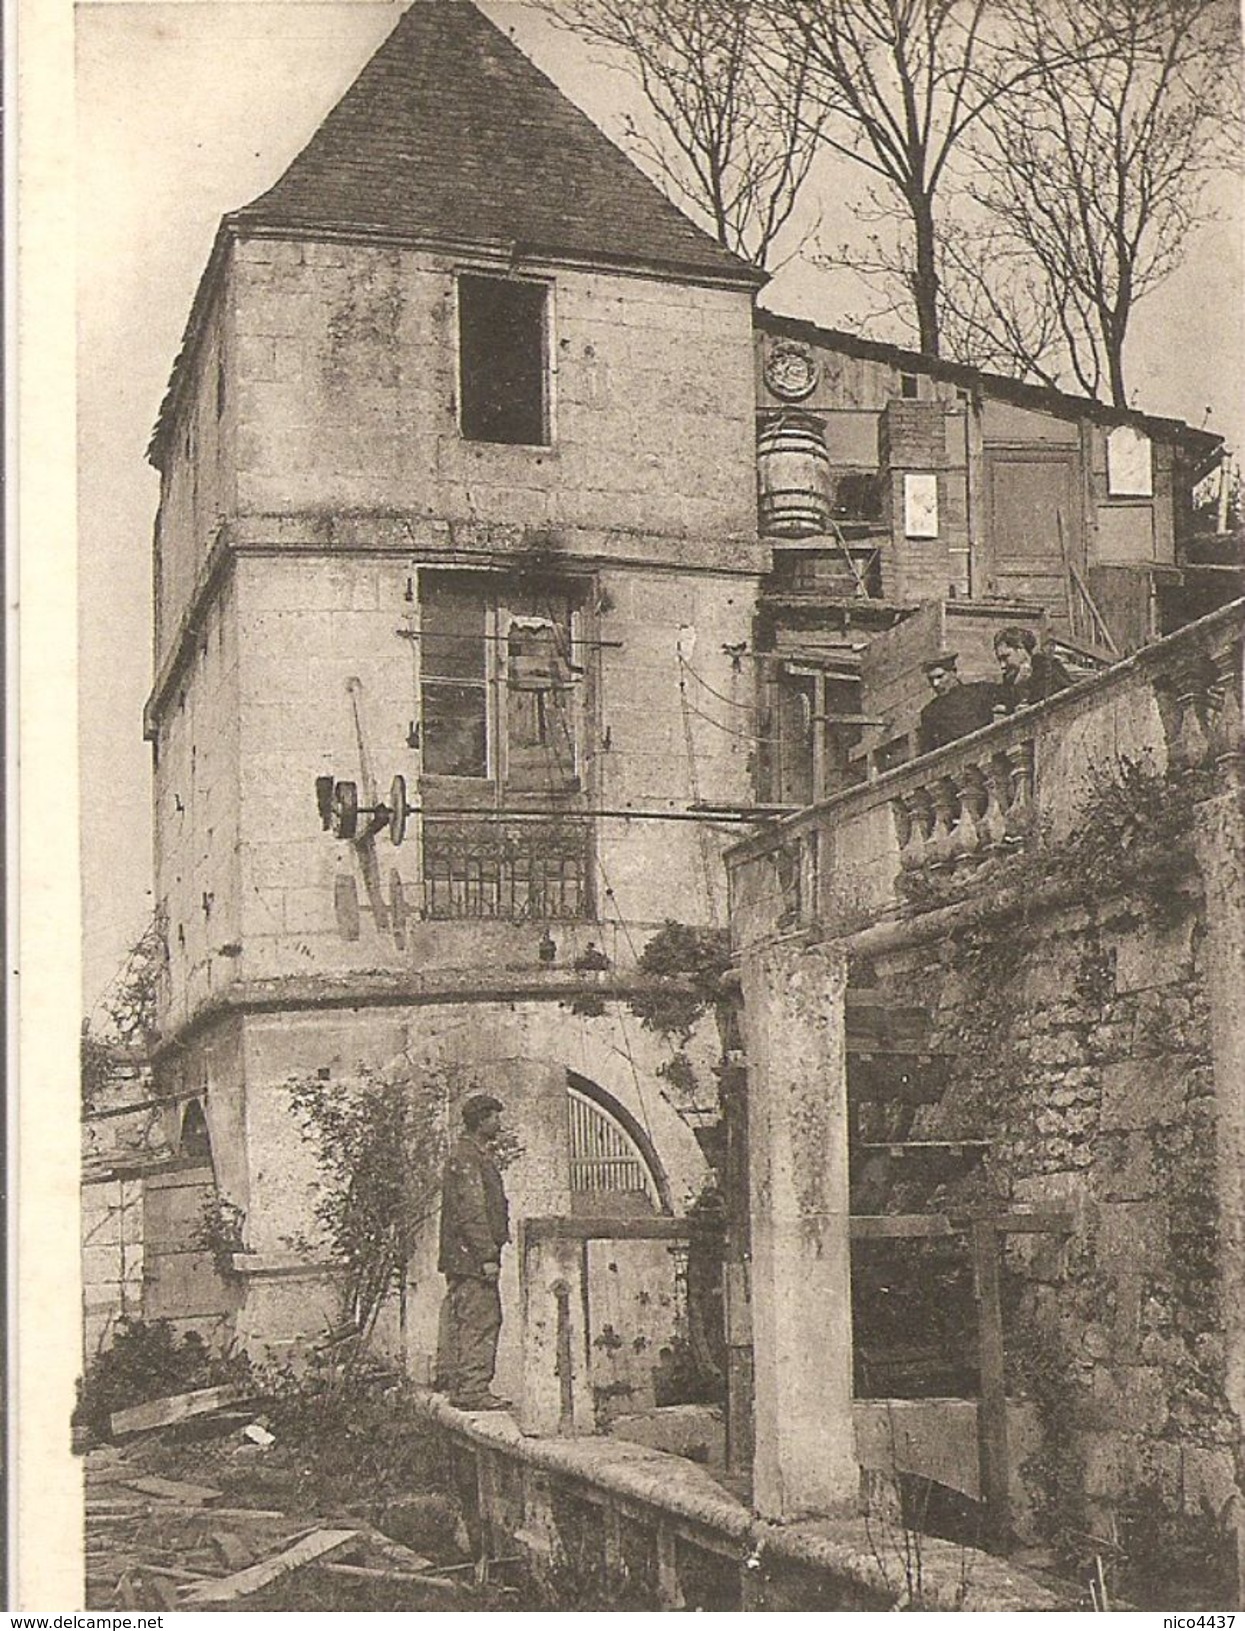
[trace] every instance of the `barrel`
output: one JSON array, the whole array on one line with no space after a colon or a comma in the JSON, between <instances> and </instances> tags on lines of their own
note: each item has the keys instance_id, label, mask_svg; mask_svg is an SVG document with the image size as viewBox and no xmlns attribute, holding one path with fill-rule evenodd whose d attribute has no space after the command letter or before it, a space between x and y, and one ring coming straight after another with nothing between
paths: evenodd
<instances>
[{"instance_id":1,"label":"barrel","mask_svg":"<svg viewBox=\"0 0 1245 1631\"><path fill-rule=\"evenodd\" d=\"M799 538L826 532L830 513L830 464L826 443L824 419L802 411L788 410L768 416L759 429L757 447L759 530L763 535L786 538Z\"/></svg>"}]
</instances>

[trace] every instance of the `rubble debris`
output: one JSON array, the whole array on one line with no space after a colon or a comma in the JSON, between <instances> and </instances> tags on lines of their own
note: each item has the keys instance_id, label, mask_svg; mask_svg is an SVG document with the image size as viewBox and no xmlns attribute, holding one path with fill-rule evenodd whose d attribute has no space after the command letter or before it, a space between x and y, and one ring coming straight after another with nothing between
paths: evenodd
<instances>
[{"instance_id":1,"label":"rubble debris","mask_svg":"<svg viewBox=\"0 0 1245 1631\"><path fill-rule=\"evenodd\" d=\"M109 1429L116 1437L172 1425L185 1420L249 1401L254 1398L254 1390L234 1383L166 1397L112 1413Z\"/></svg>"},{"instance_id":2,"label":"rubble debris","mask_svg":"<svg viewBox=\"0 0 1245 1631\"><path fill-rule=\"evenodd\" d=\"M221 1579L183 1588L179 1595L179 1606L184 1608L201 1604L231 1602L265 1589L284 1575L358 1545L360 1538L357 1530L319 1530L299 1541L293 1546L273 1557Z\"/></svg>"},{"instance_id":3,"label":"rubble debris","mask_svg":"<svg viewBox=\"0 0 1245 1631\"><path fill-rule=\"evenodd\" d=\"M276 1437L259 1423L252 1423L242 1429L242 1436L261 1448L266 1448L276 1443Z\"/></svg>"}]
</instances>

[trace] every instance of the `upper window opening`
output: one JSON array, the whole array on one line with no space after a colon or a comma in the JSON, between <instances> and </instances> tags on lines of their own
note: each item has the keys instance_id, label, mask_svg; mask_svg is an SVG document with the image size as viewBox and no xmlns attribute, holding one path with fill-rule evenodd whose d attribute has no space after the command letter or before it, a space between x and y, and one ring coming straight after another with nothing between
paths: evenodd
<instances>
[{"instance_id":1,"label":"upper window opening","mask_svg":"<svg viewBox=\"0 0 1245 1631\"><path fill-rule=\"evenodd\" d=\"M471 440L513 444L540 445L548 441L545 359L547 288L541 284L463 274L458 281L461 430Z\"/></svg>"},{"instance_id":2,"label":"upper window opening","mask_svg":"<svg viewBox=\"0 0 1245 1631\"><path fill-rule=\"evenodd\" d=\"M903 399L915 399L918 395L918 382L916 374L902 373L900 377L901 391Z\"/></svg>"}]
</instances>

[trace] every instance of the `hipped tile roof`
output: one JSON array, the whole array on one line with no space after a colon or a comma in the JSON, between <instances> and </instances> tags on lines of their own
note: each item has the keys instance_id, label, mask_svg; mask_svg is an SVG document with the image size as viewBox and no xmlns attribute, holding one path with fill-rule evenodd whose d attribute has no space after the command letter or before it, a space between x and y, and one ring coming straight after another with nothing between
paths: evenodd
<instances>
[{"instance_id":1,"label":"hipped tile roof","mask_svg":"<svg viewBox=\"0 0 1245 1631\"><path fill-rule=\"evenodd\" d=\"M470 0L415 0L288 170L268 192L227 219L240 226L373 233L442 243L498 246L519 254L623 263L758 284L765 274L724 248L679 211L635 166Z\"/></svg>"}]
</instances>

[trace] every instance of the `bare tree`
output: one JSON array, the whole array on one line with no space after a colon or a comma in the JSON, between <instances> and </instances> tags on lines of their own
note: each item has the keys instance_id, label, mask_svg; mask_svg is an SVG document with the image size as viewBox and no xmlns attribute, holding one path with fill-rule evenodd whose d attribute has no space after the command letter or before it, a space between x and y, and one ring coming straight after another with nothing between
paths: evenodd
<instances>
[{"instance_id":1,"label":"bare tree","mask_svg":"<svg viewBox=\"0 0 1245 1631\"><path fill-rule=\"evenodd\" d=\"M627 118L627 135L635 152L678 202L707 219L718 242L764 267L771 260L777 236L790 220L815 155L824 114L809 98L807 63L800 50L780 52L765 0L535 0L539 9L583 38L621 54L635 75L654 117L653 132Z\"/></svg>"},{"instance_id":2,"label":"bare tree","mask_svg":"<svg viewBox=\"0 0 1245 1631\"><path fill-rule=\"evenodd\" d=\"M1180 264L1190 235L1205 218L1205 186L1212 171L1229 160L1235 147L1239 101L1239 32L1234 10L1222 0L1017 0L1008 7L1015 27L1012 48L1026 69L985 111L974 137L976 175L969 192L992 218L985 237L991 253L961 254L946 290L960 315L1011 352L1017 369L1049 377L1052 355L1065 360L1081 390L1126 406L1125 348L1135 308Z\"/></svg>"},{"instance_id":3,"label":"bare tree","mask_svg":"<svg viewBox=\"0 0 1245 1631\"><path fill-rule=\"evenodd\" d=\"M936 204L952 160L970 130L997 103L1008 96L1029 69L1011 55L999 5L988 0L771 0L770 11L786 53L808 64L812 90L824 115L822 137L827 146L875 176L871 210L901 227L899 252L877 236L863 259L849 250L837 261L872 277L898 278L914 312L921 351L936 356L941 349L941 283Z\"/></svg>"}]
</instances>

